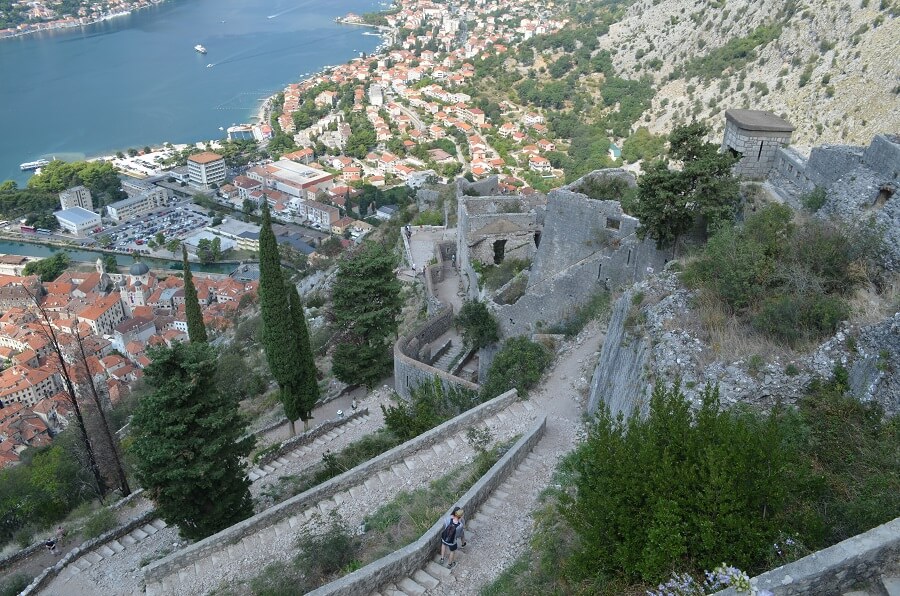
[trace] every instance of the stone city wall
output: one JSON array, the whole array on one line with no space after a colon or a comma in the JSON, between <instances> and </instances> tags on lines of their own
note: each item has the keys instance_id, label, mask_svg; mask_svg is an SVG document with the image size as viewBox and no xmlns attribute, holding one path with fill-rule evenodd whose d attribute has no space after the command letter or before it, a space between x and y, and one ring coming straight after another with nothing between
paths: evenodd
<instances>
[{"instance_id":1,"label":"stone city wall","mask_svg":"<svg viewBox=\"0 0 900 596\"><path fill-rule=\"evenodd\" d=\"M875 171L887 181L900 182L900 135L876 135L869 146L864 152L863 161L868 167Z\"/></svg>"},{"instance_id":2,"label":"stone city wall","mask_svg":"<svg viewBox=\"0 0 900 596\"><path fill-rule=\"evenodd\" d=\"M386 470L415 453L436 444L448 435L476 425L485 419L506 408L518 399L517 391L511 390L460 415L344 473L230 527L150 564L144 568L145 581L149 583L161 581L179 570L223 550L250 535L279 523L327 498L356 486L381 471Z\"/></svg>"},{"instance_id":3,"label":"stone city wall","mask_svg":"<svg viewBox=\"0 0 900 596\"><path fill-rule=\"evenodd\" d=\"M560 189L549 194L540 246L530 269L526 293L513 304L495 306L498 322L505 336L529 334L551 327L571 316L597 293L632 284L665 265L668 253L657 250L652 240L639 240L635 234L640 221L623 213L619 201L598 201L568 190Z\"/></svg>"},{"instance_id":4,"label":"stone city wall","mask_svg":"<svg viewBox=\"0 0 900 596\"><path fill-rule=\"evenodd\" d=\"M357 418L367 415L369 412L368 407L363 409L359 409L344 417L324 421L323 423L312 429L285 440L276 450L267 453L261 457L255 463L256 467L261 467L277 459L286 453L292 451L301 446L311 443L321 436L326 434L332 430L344 425Z\"/></svg>"},{"instance_id":5,"label":"stone city wall","mask_svg":"<svg viewBox=\"0 0 900 596\"><path fill-rule=\"evenodd\" d=\"M413 543L350 574L308 593L308 596L368 596L374 589L409 576L425 566L439 548L444 515L423 536ZM527 456L543 436L546 425L546 416L535 427L524 436L474 485L455 503L467 511L476 511L509 476Z\"/></svg>"},{"instance_id":6,"label":"stone city wall","mask_svg":"<svg viewBox=\"0 0 900 596\"><path fill-rule=\"evenodd\" d=\"M613 308L599 359L592 377L587 408L588 414L594 414L599 408L606 406L614 417L621 413L627 418L635 409L646 414L647 404L646 397L649 391L648 383L644 379L644 370L650 356L650 347L644 333L635 337L627 331L625 323L631 308L637 308L632 305L632 293L629 289L618 299Z\"/></svg>"},{"instance_id":7,"label":"stone city wall","mask_svg":"<svg viewBox=\"0 0 900 596\"><path fill-rule=\"evenodd\" d=\"M812 148L806 168L806 174L812 183L817 186L828 187L839 179L847 172L861 165L863 151L861 147L832 145Z\"/></svg>"},{"instance_id":8,"label":"stone city wall","mask_svg":"<svg viewBox=\"0 0 900 596\"><path fill-rule=\"evenodd\" d=\"M815 184L810 180L806 173L807 165L806 158L790 147L785 147L778 150L775 155L775 160L773 168L774 172L782 176L793 188L781 188L786 191L794 191L796 186L796 192L806 193L811 191L815 188Z\"/></svg>"},{"instance_id":9,"label":"stone city wall","mask_svg":"<svg viewBox=\"0 0 900 596\"><path fill-rule=\"evenodd\" d=\"M751 579L751 585L760 590L767 590L778 596L821 594L843 594L879 581L884 571L900 568L900 517L889 522L827 548L816 552L796 561L769 571ZM740 596L736 590L731 588L717 593L718 596Z\"/></svg>"}]
</instances>

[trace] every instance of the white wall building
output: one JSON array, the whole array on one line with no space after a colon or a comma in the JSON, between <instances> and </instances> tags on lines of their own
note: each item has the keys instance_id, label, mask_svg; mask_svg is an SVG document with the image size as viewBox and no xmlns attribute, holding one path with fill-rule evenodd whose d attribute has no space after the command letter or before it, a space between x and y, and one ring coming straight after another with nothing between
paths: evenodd
<instances>
[{"instance_id":1,"label":"white wall building","mask_svg":"<svg viewBox=\"0 0 900 596\"><path fill-rule=\"evenodd\" d=\"M66 210L75 207L79 207L89 211L93 211L92 196L90 190L83 186L77 186L63 191L59 193L60 202L61 206L61 210Z\"/></svg>"},{"instance_id":2,"label":"white wall building","mask_svg":"<svg viewBox=\"0 0 900 596\"><path fill-rule=\"evenodd\" d=\"M187 161L190 183L198 186L207 187L224 181L226 176L226 169L224 157L212 152L205 152L189 156Z\"/></svg>"},{"instance_id":3,"label":"white wall building","mask_svg":"<svg viewBox=\"0 0 900 596\"><path fill-rule=\"evenodd\" d=\"M93 212L81 207L76 206L56 212L55 211L54 215L62 228L71 233L77 235L82 235L95 228L101 226L101 220L100 216Z\"/></svg>"},{"instance_id":4,"label":"white wall building","mask_svg":"<svg viewBox=\"0 0 900 596\"><path fill-rule=\"evenodd\" d=\"M130 220L143 215L157 208L164 207L168 199L168 194L165 188L155 187L145 192L114 203L107 206L108 216L118 222Z\"/></svg>"}]
</instances>

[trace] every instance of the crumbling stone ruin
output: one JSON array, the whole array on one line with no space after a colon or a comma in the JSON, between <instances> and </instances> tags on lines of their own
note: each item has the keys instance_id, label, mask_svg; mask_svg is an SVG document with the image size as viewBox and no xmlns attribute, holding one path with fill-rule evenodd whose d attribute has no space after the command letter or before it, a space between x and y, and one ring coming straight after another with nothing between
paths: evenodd
<instances>
[{"instance_id":1,"label":"crumbling stone ruin","mask_svg":"<svg viewBox=\"0 0 900 596\"><path fill-rule=\"evenodd\" d=\"M848 223L869 225L869 219L885 230L885 243L887 250L885 265L894 271L900 268L900 169L900 136L891 134L876 135L868 147L829 145L813 148L806 157L798 148L786 147L776 151L774 164L768 178L767 186L783 200L797 209L802 207L802 198L818 188L825 192L825 202L816 214L825 217L836 217Z\"/></svg>"},{"instance_id":2,"label":"crumbling stone ruin","mask_svg":"<svg viewBox=\"0 0 900 596\"><path fill-rule=\"evenodd\" d=\"M660 268L666 263L669 253L657 250L654 242L637 238L638 220L624 213L618 201L590 198L578 191L591 181L618 179L632 187L636 184L632 174L616 169L595 171L565 187L550 192L545 199L502 196L468 196L482 190L490 191L489 184L477 189L462 182L458 196L458 258L469 298L477 298L479 293L472 261L479 261L484 264L498 264L505 258L531 258L530 270L519 274L528 276L523 292L509 292L507 287L499 289L491 302L504 336L512 336L539 332L565 320L597 293L629 285ZM509 213L505 206L518 203L529 213Z\"/></svg>"}]
</instances>

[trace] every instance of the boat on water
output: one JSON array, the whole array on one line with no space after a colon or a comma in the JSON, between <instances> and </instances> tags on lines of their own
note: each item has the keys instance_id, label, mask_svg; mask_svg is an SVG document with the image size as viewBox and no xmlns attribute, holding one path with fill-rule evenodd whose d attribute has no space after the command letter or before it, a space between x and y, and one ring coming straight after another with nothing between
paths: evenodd
<instances>
[{"instance_id":1,"label":"boat on water","mask_svg":"<svg viewBox=\"0 0 900 596\"><path fill-rule=\"evenodd\" d=\"M215 65L212 63L210 63L206 65L207 68L211 68Z\"/></svg>"},{"instance_id":2,"label":"boat on water","mask_svg":"<svg viewBox=\"0 0 900 596\"><path fill-rule=\"evenodd\" d=\"M206 48L202 45L198 44L194 46L194 49L198 52L202 54L206 54L207 52Z\"/></svg>"},{"instance_id":3,"label":"boat on water","mask_svg":"<svg viewBox=\"0 0 900 596\"><path fill-rule=\"evenodd\" d=\"M49 164L51 161L44 159L37 160L20 164L20 170L23 171L36 170Z\"/></svg>"}]
</instances>

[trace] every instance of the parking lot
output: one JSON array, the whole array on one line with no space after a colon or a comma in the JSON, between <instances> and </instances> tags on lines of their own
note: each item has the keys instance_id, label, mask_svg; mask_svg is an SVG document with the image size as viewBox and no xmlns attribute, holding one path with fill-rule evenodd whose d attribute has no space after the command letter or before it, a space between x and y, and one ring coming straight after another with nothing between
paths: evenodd
<instances>
[{"instance_id":1,"label":"parking lot","mask_svg":"<svg viewBox=\"0 0 900 596\"><path fill-rule=\"evenodd\" d=\"M117 225L108 227L91 234L94 243L99 246L102 239L111 241L105 248L123 252L143 254L157 253L161 256L171 257L172 253L163 246L151 250L149 244L157 244L156 235L162 233L165 242L175 239L182 240L211 224L211 219L206 215L201 207L187 202L182 202L144 215L139 218Z\"/></svg>"}]
</instances>

